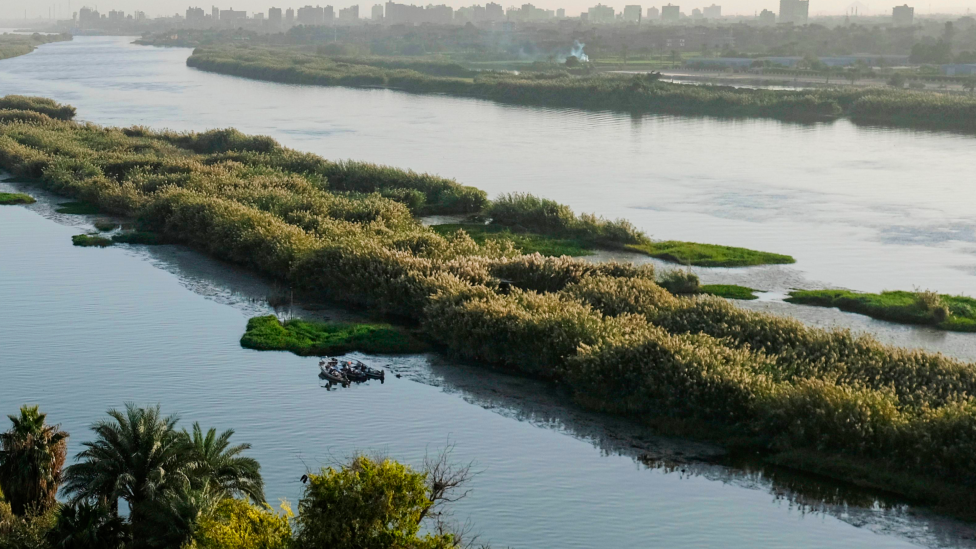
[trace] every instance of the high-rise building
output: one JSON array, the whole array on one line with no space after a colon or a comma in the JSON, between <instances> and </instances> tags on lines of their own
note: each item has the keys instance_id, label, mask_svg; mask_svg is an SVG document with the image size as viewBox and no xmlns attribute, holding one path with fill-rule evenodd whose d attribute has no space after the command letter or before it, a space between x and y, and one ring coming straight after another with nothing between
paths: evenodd
<instances>
[{"instance_id":1,"label":"high-rise building","mask_svg":"<svg viewBox=\"0 0 976 549\"><path fill-rule=\"evenodd\" d=\"M615 19L615 10L611 7L600 4L588 9L588 21L591 23L612 23Z\"/></svg>"},{"instance_id":2,"label":"high-rise building","mask_svg":"<svg viewBox=\"0 0 976 549\"><path fill-rule=\"evenodd\" d=\"M275 7L271 7L268 12L268 20L271 25L276 27L280 27L282 23L283 17L282 9Z\"/></svg>"},{"instance_id":3,"label":"high-rise building","mask_svg":"<svg viewBox=\"0 0 976 549\"><path fill-rule=\"evenodd\" d=\"M700 19L703 17L702 12L699 8L694 8L692 9L692 13L691 15L693 19Z\"/></svg>"},{"instance_id":4,"label":"high-rise building","mask_svg":"<svg viewBox=\"0 0 976 549\"><path fill-rule=\"evenodd\" d=\"M345 22L359 21L359 5L354 5L349 7L340 9L339 12L339 20Z\"/></svg>"},{"instance_id":5,"label":"high-rise building","mask_svg":"<svg viewBox=\"0 0 976 549\"><path fill-rule=\"evenodd\" d=\"M186 11L186 22L189 24L197 24L201 23L205 21L205 13L203 9L198 7L189 7Z\"/></svg>"},{"instance_id":6,"label":"high-rise building","mask_svg":"<svg viewBox=\"0 0 976 549\"><path fill-rule=\"evenodd\" d=\"M721 6L713 4L710 6L704 7L702 11L705 18L712 19L721 19Z\"/></svg>"},{"instance_id":7,"label":"high-rise building","mask_svg":"<svg viewBox=\"0 0 976 549\"><path fill-rule=\"evenodd\" d=\"M663 22L668 23L677 23L680 19L680 6L678 6L669 4L661 7L661 18Z\"/></svg>"},{"instance_id":8,"label":"high-rise building","mask_svg":"<svg viewBox=\"0 0 976 549\"><path fill-rule=\"evenodd\" d=\"M768 9L764 9L759 15L759 23L762 25L774 25L776 20L776 14Z\"/></svg>"},{"instance_id":9,"label":"high-rise building","mask_svg":"<svg viewBox=\"0 0 976 549\"><path fill-rule=\"evenodd\" d=\"M214 6L211 12L212 22L215 23L220 20L219 19L219 15L220 11L218 7Z\"/></svg>"},{"instance_id":10,"label":"high-rise building","mask_svg":"<svg viewBox=\"0 0 976 549\"><path fill-rule=\"evenodd\" d=\"M372 6L371 13L371 19L374 21L379 21L383 20L383 16L384 12L382 4L377 4Z\"/></svg>"},{"instance_id":11,"label":"high-rise building","mask_svg":"<svg viewBox=\"0 0 976 549\"><path fill-rule=\"evenodd\" d=\"M247 11L236 11L232 8L226 10L220 10L220 14L219 19L222 24L232 25L241 22L246 21L247 17Z\"/></svg>"},{"instance_id":12,"label":"high-rise building","mask_svg":"<svg viewBox=\"0 0 976 549\"><path fill-rule=\"evenodd\" d=\"M809 0L780 0L780 4L779 23L792 23L798 25L802 25L807 23L809 10Z\"/></svg>"},{"instance_id":13,"label":"high-rise building","mask_svg":"<svg viewBox=\"0 0 976 549\"><path fill-rule=\"evenodd\" d=\"M285 13L285 25L290 27L294 25L295 17L295 12L293 8L288 8Z\"/></svg>"},{"instance_id":14,"label":"high-rise building","mask_svg":"<svg viewBox=\"0 0 976 549\"><path fill-rule=\"evenodd\" d=\"M647 7L646 18L648 20L652 20L660 18L660 10L655 7Z\"/></svg>"},{"instance_id":15,"label":"high-rise building","mask_svg":"<svg viewBox=\"0 0 976 549\"><path fill-rule=\"evenodd\" d=\"M125 19L125 15L123 11L112 10L108 12L108 19L115 22L120 21Z\"/></svg>"},{"instance_id":16,"label":"high-rise building","mask_svg":"<svg viewBox=\"0 0 976 549\"><path fill-rule=\"evenodd\" d=\"M83 27L93 25L98 23L100 19L100 15L98 11L87 7L84 7L79 10L78 19L79 25Z\"/></svg>"},{"instance_id":17,"label":"high-rise building","mask_svg":"<svg viewBox=\"0 0 976 549\"><path fill-rule=\"evenodd\" d=\"M893 8L893 23L897 26L912 26L914 17L914 8L906 4L902 6L897 6Z\"/></svg>"},{"instance_id":18,"label":"high-rise building","mask_svg":"<svg viewBox=\"0 0 976 549\"><path fill-rule=\"evenodd\" d=\"M561 8L556 10L556 17L560 19L564 19L566 17L565 13L565 9Z\"/></svg>"},{"instance_id":19,"label":"high-rise building","mask_svg":"<svg viewBox=\"0 0 976 549\"><path fill-rule=\"evenodd\" d=\"M623 12L622 17L624 21L638 23L641 21L642 15L642 7L639 5L625 5Z\"/></svg>"},{"instance_id":20,"label":"high-rise building","mask_svg":"<svg viewBox=\"0 0 976 549\"><path fill-rule=\"evenodd\" d=\"M492 3L491 2L485 5L485 16L486 20L491 22L500 21L504 21L504 10L500 4Z\"/></svg>"},{"instance_id":21,"label":"high-rise building","mask_svg":"<svg viewBox=\"0 0 976 549\"><path fill-rule=\"evenodd\" d=\"M319 6L313 7L309 5L299 8L297 11L297 24L304 25L321 25L325 23L324 9Z\"/></svg>"}]
</instances>

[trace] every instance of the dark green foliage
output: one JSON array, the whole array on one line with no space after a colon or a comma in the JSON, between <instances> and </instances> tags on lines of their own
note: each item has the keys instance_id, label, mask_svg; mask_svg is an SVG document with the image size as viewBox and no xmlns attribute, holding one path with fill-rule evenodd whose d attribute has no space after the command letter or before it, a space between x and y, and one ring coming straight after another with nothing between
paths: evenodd
<instances>
[{"instance_id":1,"label":"dark green foliage","mask_svg":"<svg viewBox=\"0 0 976 549\"><path fill-rule=\"evenodd\" d=\"M498 225L472 224L450 224L436 225L431 227L434 231L444 236L450 236L458 231L462 230L479 244L484 244L488 239L504 240L512 243L515 248L525 254L539 253L545 256L583 256L593 254L592 248L583 243L569 239L559 238L524 232L513 232L510 228Z\"/></svg>"},{"instance_id":2,"label":"dark green foliage","mask_svg":"<svg viewBox=\"0 0 976 549\"><path fill-rule=\"evenodd\" d=\"M501 196L490 204L485 212L492 219L490 223L515 230L580 241L592 245L621 247L626 245L643 244L649 242L647 237L626 220L609 221L592 215L585 214L578 216L567 206L548 199L540 198L530 194L514 193Z\"/></svg>"},{"instance_id":3,"label":"dark green foliage","mask_svg":"<svg viewBox=\"0 0 976 549\"><path fill-rule=\"evenodd\" d=\"M699 288L701 293L722 297L727 299L750 300L754 300L759 298L755 294L756 290L746 287L737 285L715 284L703 285Z\"/></svg>"},{"instance_id":4,"label":"dark green foliage","mask_svg":"<svg viewBox=\"0 0 976 549\"><path fill-rule=\"evenodd\" d=\"M30 204L37 202L34 198L26 194L18 193L10 193L0 192L0 205L7 205Z\"/></svg>"},{"instance_id":5,"label":"dark green foliage","mask_svg":"<svg viewBox=\"0 0 976 549\"><path fill-rule=\"evenodd\" d=\"M62 506L59 511L57 521L46 537L52 549L123 549L129 538L128 524L106 505L87 502L80 502L75 504Z\"/></svg>"},{"instance_id":6,"label":"dark green foliage","mask_svg":"<svg viewBox=\"0 0 976 549\"><path fill-rule=\"evenodd\" d=\"M102 232L112 231L119 227L119 223L116 222L109 219L96 219L93 224L96 229Z\"/></svg>"},{"instance_id":7,"label":"dark green foliage","mask_svg":"<svg viewBox=\"0 0 976 549\"><path fill-rule=\"evenodd\" d=\"M879 294L858 293L845 290L800 290L791 292L786 301L799 304L838 308L845 311L860 313L877 319L910 324L928 324L949 331L976 332L976 299L962 296L939 295L932 293L932 299L924 295L930 292L885 291Z\"/></svg>"},{"instance_id":8,"label":"dark green foliage","mask_svg":"<svg viewBox=\"0 0 976 549\"><path fill-rule=\"evenodd\" d=\"M98 207L89 203L75 201L73 202L61 203L55 211L62 214L83 215L91 215L101 213Z\"/></svg>"},{"instance_id":9,"label":"dark green foliage","mask_svg":"<svg viewBox=\"0 0 976 549\"><path fill-rule=\"evenodd\" d=\"M646 253L653 257L664 260L687 265L711 267L737 267L776 264L790 264L796 262L791 256L751 250L744 248L687 242L675 241L662 241L628 246L629 248Z\"/></svg>"},{"instance_id":10,"label":"dark green foliage","mask_svg":"<svg viewBox=\"0 0 976 549\"><path fill-rule=\"evenodd\" d=\"M112 241L116 243L151 245L158 245L164 243L157 233L150 231L127 231L112 236Z\"/></svg>"},{"instance_id":11,"label":"dark green foliage","mask_svg":"<svg viewBox=\"0 0 976 549\"><path fill-rule=\"evenodd\" d=\"M322 469L318 474L311 474L299 503L299 512L296 521L297 532L295 543L296 549L386 549L391 548L416 549L446 549L455 546L452 535L420 534L421 524L433 503L429 495L426 475L391 460L376 460L363 456L358 456L342 467Z\"/></svg>"},{"instance_id":12,"label":"dark green foliage","mask_svg":"<svg viewBox=\"0 0 976 549\"><path fill-rule=\"evenodd\" d=\"M676 295L686 295L697 294L702 290L698 276L689 270L680 270L676 269L668 271L662 276L658 282L661 286Z\"/></svg>"},{"instance_id":13,"label":"dark green foliage","mask_svg":"<svg viewBox=\"0 0 976 549\"><path fill-rule=\"evenodd\" d=\"M273 315L249 319L245 334L241 337L241 346L258 350L286 350L303 356L314 355L337 355L355 351L376 354L398 354L423 352L427 346L405 331L386 324L361 324L318 322L290 320L283 324Z\"/></svg>"},{"instance_id":14,"label":"dark green foliage","mask_svg":"<svg viewBox=\"0 0 976 549\"><path fill-rule=\"evenodd\" d=\"M113 240L111 239L96 235L83 234L81 235L76 235L72 237L72 242L74 246L85 247L107 247L113 245Z\"/></svg>"},{"instance_id":15,"label":"dark green foliage","mask_svg":"<svg viewBox=\"0 0 976 549\"><path fill-rule=\"evenodd\" d=\"M11 507L13 514L20 516L31 514L43 514L54 507L66 456L68 434L53 426L46 424L46 414L40 413L38 406L24 406L20 410L19 415L8 416L12 424L9 430L0 434L0 492Z\"/></svg>"}]
</instances>

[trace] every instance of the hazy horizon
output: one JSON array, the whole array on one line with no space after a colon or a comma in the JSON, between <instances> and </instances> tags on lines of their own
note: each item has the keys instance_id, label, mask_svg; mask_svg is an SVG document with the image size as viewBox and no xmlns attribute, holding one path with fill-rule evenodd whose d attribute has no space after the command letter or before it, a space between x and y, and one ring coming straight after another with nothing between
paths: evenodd
<instances>
[{"instance_id":1,"label":"hazy horizon","mask_svg":"<svg viewBox=\"0 0 976 549\"><path fill-rule=\"evenodd\" d=\"M47 2L43 0L4 0L0 9L0 19L7 20L45 18L54 13L60 19L68 19L83 6L93 7L104 13L111 10L122 10L128 14L138 10L146 12L149 17L182 15L188 7L201 7L208 11L214 5L222 9L246 10L250 14L257 12L266 13L269 7L296 8L306 5L331 5L338 9L359 3L361 14L368 15L370 6L386 1L357 2L353 0L228 0L202 2L198 0L55 0ZM859 13L866 16L889 15L893 6L903 4L908 0L854 0L811 0L810 16L843 15L856 7ZM752 15L766 8L778 13L779 0L735 0L728 2L720 0L670 0L682 7L682 11L689 14L693 8L701 8L715 3L722 6L723 15ZM907 3L915 7L916 16L942 14L968 14L976 3L953 0L943 0L935 2ZM597 0L538 0L530 3L544 9L566 9L567 16L577 16L589 7L598 4ZM473 0L446 0L414 2L400 0L401 3L425 5L429 3L446 4L456 8L477 3ZM624 5L638 3L631 0L617 2L601 0L619 12ZM640 4L644 10L652 6L659 7L669 2L657 0ZM500 2L505 7L524 4L525 0L514 2Z\"/></svg>"}]
</instances>

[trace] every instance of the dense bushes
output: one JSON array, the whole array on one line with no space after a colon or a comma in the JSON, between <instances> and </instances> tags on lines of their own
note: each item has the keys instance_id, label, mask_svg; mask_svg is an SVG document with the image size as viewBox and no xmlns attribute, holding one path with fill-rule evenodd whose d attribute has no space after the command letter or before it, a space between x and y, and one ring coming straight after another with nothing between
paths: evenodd
<instances>
[{"instance_id":1,"label":"dense bushes","mask_svg":"<svg viewBox=\"0 0 976 549\"><path fill-rule=\"evenodd\" d=\"M459 354L562 382L585 406L642 417L665 415L715 423L770 451L819 452L882 464L888 489L910 490L892 480L898 472L976 487L976 367L941 355L887 347L870 338L808 327L797 321L743 310L715 297L677 297L655 283L653 269L625 264L595 264L566 257L520 256L508 246L489 240L480 245L461 231L445 237L421 225L404 205L368 190L394 184L435 197L437 185L424 176L387 170L359 170L348 163L327 171L325 161L236 133L173 135L136 128L123 131L53 120L0 122L0 166L106 210L135 217L169 241L186 243L306 291L417 321L430 339ZM555 203L529 197L507 197L491 206L498 219L547 231L583 231L589 234L635 236L629 225L577 217ZM345 169L359 174L334 188L333 181ZM918 497L942 498L935 492Z\"/></svg>"},{"instance_id":2,"label":"dense bushes","mask_svg":"<svg viewBox=\"0 0 976 549\"><path fill-rule=\"evenodd\" d=\"M25 111L43 114L51 118L62 120L71 120L74 116L76 112L75 108L67 105L62 105L52 100L44 98L9 95L0 98L0 111ZM19 116L26 117L27 115L22 114ZM7 116L12 115L7 112Z\"/></svg>"},{"instance_id":3,"label":"dense bushes","mask_svg":"<svg viewBox=\"0 0 976 549\"><path fill-rule=\"evenodd\" d=\"M189 66L213 72L263 80L300 84L335 86L386 87L419 93L439 93L486 98L506 103L699 115L818 120L848 115L856 120L926 127L939 127L976 130L976 98L888 89L826 90L760 90L718 86L697 86L667 83L639 76L603 75L574 76L563 71L550 74L514 74L495 72L473 73L448 64L412 60L344 57L334 58L281 48L261 48L230 46L212 46L195 50L186 62Z\"/></svg>"}]
</instances>

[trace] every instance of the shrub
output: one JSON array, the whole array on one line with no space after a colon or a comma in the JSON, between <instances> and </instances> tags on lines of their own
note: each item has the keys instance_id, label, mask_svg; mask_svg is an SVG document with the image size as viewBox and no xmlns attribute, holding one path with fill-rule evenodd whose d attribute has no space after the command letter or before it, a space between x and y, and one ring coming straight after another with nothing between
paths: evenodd
<instances>
[{"instance_id":1,"label":"shrub","mask_svg":"<svg viewBox=\"0 0 976 549\"><path fill-rule=\"evenodd\" d=\"M696 294L700 292L701 288L700 282L698 276L690 270L683 270L675 269L666 272L658 282L661 286L674 294Z\"/></svg>"}]
</instances>

